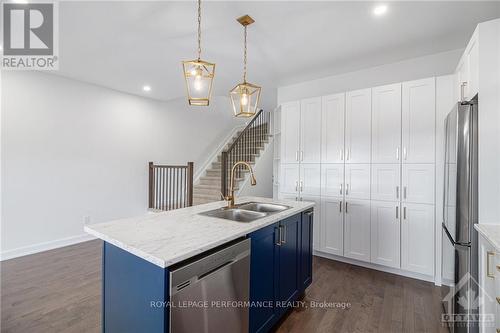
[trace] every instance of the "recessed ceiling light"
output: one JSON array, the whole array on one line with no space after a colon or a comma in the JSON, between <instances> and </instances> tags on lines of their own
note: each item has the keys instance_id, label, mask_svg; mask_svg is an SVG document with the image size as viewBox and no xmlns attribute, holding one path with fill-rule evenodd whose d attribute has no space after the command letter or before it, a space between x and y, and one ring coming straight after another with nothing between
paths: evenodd
<instances>
[{"instance_id":1,"label":"recessed ceiling light","mask_svg":"<svg viewBox=\"0 0 500 333\"><path fill-rule=\"evenodd\" d=\"M386 5L379 5L375 7L373 11L374 15L379 16L383 15L387 12L388 8L388 6Z\"/></svg>"},{"instance_id":2,"label":"recessed ceiling light","mask_svg":"<svg viewBox=\"0 0 500 333\"><path fill-rule=\"evenodd\" d=\"M149 85L145 85L144 87L143 85L143 91L147 92L151 91L151 87Z\"/></svg>"}]
</instances>

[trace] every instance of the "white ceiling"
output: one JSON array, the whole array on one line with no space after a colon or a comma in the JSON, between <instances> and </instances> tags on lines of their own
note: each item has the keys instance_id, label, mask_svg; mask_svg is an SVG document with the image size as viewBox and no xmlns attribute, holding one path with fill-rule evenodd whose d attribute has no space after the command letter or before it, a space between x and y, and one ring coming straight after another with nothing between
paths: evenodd
<instances>
[{"instance_id":1,"label":"white ceiling","mask_svg":"<svg viewBox=\"0 0 500 333\"><path fill-rule=\"evenodd\" d=\"M202 33L203 60L216 62L215 95L224 95L242 78L242 28L234 19L247 13L257 21L249 29L249 81L262 85L264 90L299 81L331 75L459 48L464 48L477 23L500 17L500 2L451 2L388 2L389 10L384 17L376 17L371 13L377 2L246 1L203 2ZM180 61L196 58L196 2L121 1L117 2L60 2L60 74L69 77L126 92L151 97L162 101L183 97L185 92ZM150 85L153 89L148 93L141 91L144 84Z\"/></svg>"}]
</instances>

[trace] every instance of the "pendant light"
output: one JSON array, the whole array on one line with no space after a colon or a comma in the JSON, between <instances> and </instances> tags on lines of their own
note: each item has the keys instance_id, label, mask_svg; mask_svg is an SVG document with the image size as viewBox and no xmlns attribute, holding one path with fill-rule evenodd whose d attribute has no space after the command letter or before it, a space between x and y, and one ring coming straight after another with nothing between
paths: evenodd
<instances>
[{"instance_id":1,"label":"pendant light","mask_svg":"<svg viewBox=\"0 0 500 333\"><path fill-rule=\"evenodd\" d=\"M247 82L246 80L247 68L247 26L255 22L250 16L246 15L236 19L244 28L244 61L243 82L234 87L230 92L230 96L235 117L250 117L256 114L257 108L259 103L261 91L261 87Z\"/></svg>"},{"instance_id":2,"label":"pendant light","mask_svg":"<svg viewBox=\"0 0 500 333\"><path fill-rule=\"evenodd\" d=\"M200 106L208 106L210 101L214 76L215 74L215 64L201 60L201 0L198 0L198 29L197 36L198 50L197 48L198 56L196 60L182 61L184 76L186 84L188 101L189 105Z\"/></svg>"}]
</instances>

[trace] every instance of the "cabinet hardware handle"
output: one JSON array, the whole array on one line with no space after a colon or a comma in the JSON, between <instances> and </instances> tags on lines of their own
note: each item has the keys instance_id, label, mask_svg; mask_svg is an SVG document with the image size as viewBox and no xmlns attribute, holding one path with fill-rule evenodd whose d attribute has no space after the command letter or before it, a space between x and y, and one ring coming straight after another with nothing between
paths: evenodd
<instances>
[{"instance_id":1,"label":"cabinet hardware handle","mask_svg":"<svg viewBox=\"0 0 500 333\"><path fill-rule=\"evenodd\" d=\"M304 191L303 190L303 181L300 181L300 192Z\"/></svg>"},{"instance_id":2,"label":"cabinet hardware handle","mask_svg":"<svg viewBox=\"0 0 500 333\"><path fill-rule=\"evenodd\" d=\"M403 191L403 197L406 201L407 195L407 188L408 187L404 186Z\"/></svg>"},{"instance_id":3,"label":"cabinet hardware handle","mask_svg":"<svg viewBox=\"0 0 500 333\"><path fill-rule=\"evenodd\" d=\"M349 191L350 185L348 184L346 184L346 195L349 195Z\"/></svg>"},{"instance_id":4,"label":"cabinet hardware handle","mask_svg":"<svg viewBox=\"0 0 500 333\"><path fill-rule=\"evenodd\" d=\"M286 224L285 226L281 226L283 227L283 231L282 235L283 237L281 241L280 240L281 244L286 244L286 229L287 231Z\"/></svg>"},{"instance_id":5,"label":"cabinet hardware handle","mask_svg":"<svg viewBox=\"0 0 500 333\"><path fill-rule=\"evenodd\" d=\"M496 300L499 305L500 303L500 297L496 297Z\"/></svg>"},{"instance_id":6,"label":"cabinet hardware handle","mask_svg":"<svg viewBox=\"0 0 500 333\"><path fill-rule=\"evenodd\" d=\"M403 219L406 219L406 207L407 206L403 207Z\"/></svg>"},{"instance_id":7,"label":"cabinet hardware handle","mask_svg":"<svg viewBox=\"0 0 500 333\"><path fill-rule=\"evenodd\" d=\"M347 215L348 211L348 203L346 200L345 205L345 212Z\"/></svg>"},{"instance_id":8,"label":"cabinet hardware handle","mask_svg":"<svg viewBox=\"0 0 500 333\"><path fill-rule=\"evenodd\" d=\"M343 149L340 149L340 160L343 160L344 158L343 153Z\"/></svg>"},{"instance_id":9,"label":"cabinet hardware handle","mask_svg":"<svg viewBox=\"0 0 500 333\"><path fill-rule=\"evenodd\" d=\"M298 181L295 181L295 192L299 191L298 190Z\"/></svg>"},{"instance_id":10,"label":"cabinet hardware handle","mask_svg":"<svg viewBox=\"0 0 500 333\"><path fill-rule=\"evenodd\" d=\"M299 151L297 150L295 154L295 160L298 161L299 161L299 157L298 159L299 155Z\"/></svg>"},{"instance_id":11,"label":"cabinet hardware handle","mask_svg":"<svg viewBox=\"0 0 500 333\"><path fill-rule=\"evenodd\" d=\"M341 199L339 207L339 212L342 213L342 208L343 202Z\"/></svg>"},{"instance_id":12,"label":"cabinet hardware handle","mask_svg":"<svg viewBox=\"0 0 500 333\"><path fill-rule=\"evenodd\" d=\"M398 161L399 159L399 147L397 147L396 152L396 157Z\"/></svg>"},{"instance_id":13,"label":"cabinet hardware handle","mask_svg":"<svg viewBox=\"0 0 500 333\"><path fill-rule=\"evenodd\" d=\"M403 151L404 160L407 160L407 148L405 147L404 146Z\"/></svg>"},{"instance_id":14,"label":"cabinet hardware handle","mask_svg":"<svg viewBox=\"0 0 500 333\"><path fill-rule=\"evenodd\" d=\"M340 187L340 194L344 193L343 192L343 185L341 182Z\"/></svg>"},{"instance_id":15,"label":"cabinet hardware handle","mask_svg":"<svg viewBox=\"0 0 500 333\"><path fill-rule=\"evenodd\" d=\"M346 160L349 160L350 158L350 153L351 149L349 147L346 152L347 158L346 156Z\"/></svg>"},{"instance_id":16,"label":"cabinet hardware handle","mask_svg":"<svg viewBox=\"0 0 500 333\"><path fill-rule=\"evenodd\" d=\"M295 201L298 201L298 197L295 197Z\"/></svg>"},{"instance_id":17,"label":"cabinet hardware handle","mask_svg":"<svg viewBox=\"0 0 500 333\"><path fill-rule=\"evenodd\" d=\"M313 216L313 211L312 210L307 212L304 214L310 217L311 216Z\"/></svg>"},{"instance_id":18,"label":"cabinet hardware handle","mask_svg":"<svg viewBox=\"0 0 500 333\"><path fill-rule=\"evenodd\" d=\"M487 264L486 273L487 277L492 278L494 279L495 277L494 272L492 275L490 272L490 256L495 255L495 252L491 251L487 251L487 259L486 257Z\"/></svg>"},{"instance_id":19,"label":"cabinet hardware handle","mask_svg":"<svg viewBox=\"0 0 500 333\"><path fill-rule=\"evenodd\" d=\"M399 219L399 206L396 206L396 219Z\"/></svg>"},{"instance_id":20,"label":"cabinet hardware handle","mask_svg":"<svg viewBox=\"0 0 500 333\"><path fill-rule=\"evenodd\" d=\"M396 198L399 199L399 186L396 186Z\"/></svg>"},{"instance_id":21,"label":"cabinet hardware handle","mask_svg":"<svg viewBox=\"0 0 500 333\"><path fill-rule=\"evenodd\" d=\"M300 151L300 161L303 161L303 155L304 157L303 151Z\"/></svg>"},{"instance_id":22,"label":"cabinet hardware handle","mask_svg":"<svg viewBox=\"0 0 500 333\"><path fill-rule=\"evenodd\" d=\"M460 87L461 97L461 101L465 101L465 87L467 86L467 82L465 81L461 83Z\"/></svg>"},{"instance_id":23,"label":"cabinet hardware handle","mask_svg":"<svg viewBox=\"0 0 500 333\"><path fill-rule=\"evenodd\" d=\"M280 226L276 229L278 229L278 241L279 242L275 243L275 245L280 246L281 246L281 226Z\"/></svg>"}]
</instances>

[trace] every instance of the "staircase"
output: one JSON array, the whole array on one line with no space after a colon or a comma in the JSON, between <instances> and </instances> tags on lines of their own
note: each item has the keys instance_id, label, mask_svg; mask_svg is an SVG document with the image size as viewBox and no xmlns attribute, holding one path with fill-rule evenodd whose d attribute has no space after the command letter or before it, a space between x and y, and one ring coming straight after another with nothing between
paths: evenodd
<instances>
[{"instance_id":1,"label":"staircase","mask_svg":"<svg viewBox=\"0 0 500 333\"><path fill-rule=\"evenodd\" d=\"M226 166L225 171L233 165L236 161L241 160L248 162L253 167L264 149L269 140L269 121L262 121L263 115L261 110L243 130L239 130L227 144L217 158L205 172L205 173L193 187L193 205L195 205L222 200L221 194L223 186L221 178L223 166L223 159L226 159ZM235 178L235 191L240 188L248 171L242 169L237 171L237 178ZM226 174L226 186L229 186ZM227 157L229 152L229 160Z\"/></svg>"}]
</instances>

